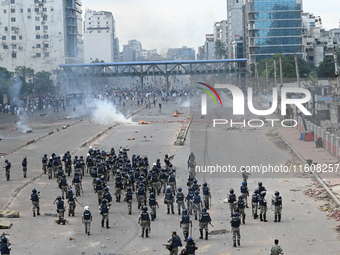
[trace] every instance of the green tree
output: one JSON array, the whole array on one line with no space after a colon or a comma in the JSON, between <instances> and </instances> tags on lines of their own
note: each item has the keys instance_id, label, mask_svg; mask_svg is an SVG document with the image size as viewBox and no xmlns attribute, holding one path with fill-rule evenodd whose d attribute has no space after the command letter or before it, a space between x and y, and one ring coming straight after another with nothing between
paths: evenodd
<instances>
[{"instance_id":1,"label":"green tree","mask_svg":"<svg viewBox=\"0 0 340 255\"><path fill-rule=\"evenodd\" d=\"M55 91L55 86L53 85L53 81L51 78L52 74L49 72L43 71L41 71L35 74L34 83L35 92L38 93L49 93L53 94Z\"/></svg>"},{"instance_id":2,"label":"green tree","mask_svg":"<svg viewBox=\"0 0 340 255\"><path fill-rule=\"evenodd\" d=\"M13 73L9 72L6 68L2 67L0 67L0 94L7 94L9 93L9 89L10 87L13 83Z\"/></svg>"},{"instance_id":3,"label":"green tree","mask_svg":"<svg viewBox=\"0 0 340 255\"><path fill-rule=\"evenodd\" d=\"M21 66L17 66L15 69L15 75L22 81L22 85L21 89L20 94L28 94L33 92L33 85L34 69L33 69L29 67Z\"/></svg>"},{"instance_id":4,"label":"green tree","mask_svg":"<svg viewBox=\"0 0 340 255\"><path fill-rule=\"evenodd\" d=\"M106 63L102 60L99 60L97 57L95 60L90 63Z\"/></svg>"},{"instance_id":5,"label":"green tree","mask_svg":"<svg viewBox=\"0 0 340 255\"><path fill-rule=\"evenodd\" d=\"M335 70L334 57L332 56L326 56L323 60L319 65L317 69L317 76L320 78L333 78L335 75ZM335 48L337 55L338 61L340 58L340 51L339 47Z\"/></svg>"},{"instance_id":6,"label":"green tree","mask_svg":"<svg viewBox=\"0 0 340 255\"><path fill-rule=\"evenodd\" d=\"M218 59L225 59L227 54L226 46L224 42L223 44L220 40L216 40L215 43L214 50L215 58Z\"/></svg>"}]
</instances>

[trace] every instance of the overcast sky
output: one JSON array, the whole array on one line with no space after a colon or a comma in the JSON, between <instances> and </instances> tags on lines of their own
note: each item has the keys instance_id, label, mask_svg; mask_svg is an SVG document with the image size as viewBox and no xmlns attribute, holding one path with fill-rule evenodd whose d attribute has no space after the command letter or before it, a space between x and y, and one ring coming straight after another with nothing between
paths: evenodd
<instances>
[{"instance_id":1,"label":"overcast sky","mask_svg":"<svg viewBox=\"0 0 340 255\"><path fill-rule=\"evenodd\" d=\"M136 39L142 43L143 49L156 49L159 53L164 54L170 48L185 46L194 47L197 54L197 47L203 45L205 38L205 34L213 33L213 26L214 22L226 19L226 0L171 0L173 1L147 0L82 0L83 8L83 12L87 8L93 9L99 11L103 10L112 12L116 22L117 37L119 38L120 46L122 50L122 45L127 44L129 39ZM322 17L324 28L329 29L339 27L340 10L340 0L306 0L302 3L304 12L309 12Z\"/></svg>"}]
</instances>

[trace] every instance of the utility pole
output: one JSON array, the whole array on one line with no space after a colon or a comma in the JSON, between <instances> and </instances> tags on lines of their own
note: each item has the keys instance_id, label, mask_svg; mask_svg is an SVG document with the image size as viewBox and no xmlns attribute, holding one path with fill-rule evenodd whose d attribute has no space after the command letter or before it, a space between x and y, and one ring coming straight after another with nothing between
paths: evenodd
<instances>
[{"instance_id":1,"label":"utility pole","mask_svg":"<svg viewBox=\"0 0 340 255\"><path fill-rule=\"evenodd\" d=\"M276 74L276 69L277 71L276 66L276 61L274 58L274 87L278 86L277 85L277 80L276 77L277 79Z\"/></svg>"},{"instance_id":2,"label":"utility pole","mask_svg":"<svg viewBox=\"0 0 340 255\"><path fill-rule=\"evenodd\" d=\"M255 63L255 77L257 85L257 92L256 93L260 92L259 91L259 80L257 67L257 63Z\"/></svg>"},{"instance_id":3,"label":"utility pole","mask_svg":"<svg viewBox=\"0 0 340 255\"><path fill-rule=\"evenodd\" d=\"M337 52L335 46L333 52L334 59L335 69L335 73L337 84L337 88L336 92L338 92L335 94L339 95L340 78L339 73L339 68L337 54Z\"/></svg>"},{"instance_id":4,"label":"utility pole","mask_svg":"<svg viewBox=\"0 0 340 255\"><path fill-rule=\"evenodd\" d=\"M301 88L300 80L299 69L298 64L297 55L294 55L296 70L297 80L299 88Z\"/></svg>"},{"instance_id":5,"label":"utility pole","mask_svg":"<svg viewBox=\"0 0 340 255\"><path fill-rule=\"evenodd\" d=\"M283 87L283 80L282 65L282 60L281 55L279 60L280 68L280 74L281 88Z\"/></svg>"},{"instance_id":6,"label":"utility pole","mask_svg":"<svg viewBox=\"0 0 340 255\"><path fill-rule=\"evenodd\" d=\"M267 93L269 93L269 89L268 78L268 64L266 60L266 79Z\"/></svg>"}]
</instances>

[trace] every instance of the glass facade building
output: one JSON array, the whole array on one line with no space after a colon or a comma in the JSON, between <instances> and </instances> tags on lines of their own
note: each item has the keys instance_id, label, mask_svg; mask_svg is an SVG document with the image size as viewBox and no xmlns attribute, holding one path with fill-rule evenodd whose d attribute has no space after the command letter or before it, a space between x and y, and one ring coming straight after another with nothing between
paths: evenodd
<instances>
[{"instance_id":1,"label":"glass facade building","mask_svg":"<svg viewBox=\"0 0 340 255\"><path fill-rule=\"evenodd\" d=\"M302 49L302 20L301 16L302 12L302 0L246 0L246 10L244 20L246 23L245 39L247 50L247 57L250 61L250 63L255 63L262 59L267 58L277 53L281 53L287 55L296 54L301 58L303 54Z\"/></svg>"}]
</instances>

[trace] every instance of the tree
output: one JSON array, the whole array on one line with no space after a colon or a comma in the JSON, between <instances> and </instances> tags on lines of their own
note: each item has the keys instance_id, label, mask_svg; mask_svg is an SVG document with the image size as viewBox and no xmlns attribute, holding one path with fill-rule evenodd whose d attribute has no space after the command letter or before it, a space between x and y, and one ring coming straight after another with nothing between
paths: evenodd
<instances>
[{"instance_id":1,"label":"tree","mask_svg":"<svg viewBox=\"0 0 340 255\"><path fill-rule=\"evenodd\" d=\"M335 74L334 56L326 56L323 60L319 65L317 69L317 74L318 78L334 78ZM340 49L338 48L336 48L336 49L338 60L340 60Z\"/></svg>"},{"instance_id":2,"label":"tree","mask_svg":"<svg viewBox=\"0 0 340 255\"><path fill-rule=\"evenodd\" d=\"M102 60L98 61L100 60L97 58L95 60L90 63L106 63Z\"/></svg>"},{"instance_id":3,"label":"tree","mask_svg":"<svg viewBox=\"0 0 340 255\"><path fill-rule=\"evenodd\" d=\"M0 67L0 94L7 94L9 93L9 89L13 83L13 73L9 72L6 68L2 67Z\"/></svg>"},{"instance_id":4,"label":"tree","mask_svg":"<svg viewBox=\"0 0 340 255\"><path fill-rule=\"evenodd\" d=\"M215 58L218 59L222 59L226 58L227 52L225 43L223 43L219 40L216 40L215 42L214 51L215 49L214 55L215 53Z\"/></svg>"},{"instance_id":5,"label":"tree","mask_svg":"<svg viewBox=\"0 0 340 255\"><path fill-rule=\"evenodd\" d=\"M22 85L20 93L22 94L26 94L34 92L33 91L33 81L32 83L34 76L34 69L33 69L29 67L21 66L17 66L15 69L15 75L22 81Z\"/></svg>"},{"instance_id":6,"label":"tree","mask_svg":"<svg viewBox=\"0 0 340 255\"><path fill-rule=\"evenodd\" d=\"M43 71L41 71L35 74L34 83L35 92L38 93L49 93L53 94L55 90L55 86L53 85L53 81L51 78L52 74L49 72Z\"/></svg>"}]
</instances>

